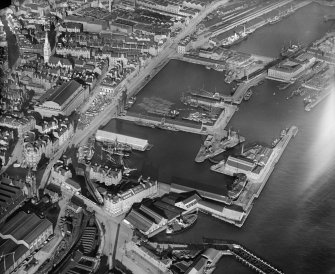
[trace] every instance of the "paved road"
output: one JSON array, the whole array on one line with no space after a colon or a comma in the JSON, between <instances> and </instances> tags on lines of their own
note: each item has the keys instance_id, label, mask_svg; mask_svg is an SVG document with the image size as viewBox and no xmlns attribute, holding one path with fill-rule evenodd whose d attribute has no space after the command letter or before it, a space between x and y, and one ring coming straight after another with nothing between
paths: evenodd
<instances>
[{"instance_id":1,"label":"paved road","mask_svg":"<svg viewBox=\"0 0 335 274\"><path fill-rule=\"evenodd\" d=\"M169 40L162 51L158 55L152 59L148 65L128 83L125 84L128 94L133 94L136 90L138 86L142 84L148 74L149 74L155 69L160 67L164 61L175 55L178 42L183 38L189 35L195 31L197 24L201 22L206 16L218 7L228 2L228 0L221 0L212 3L209 5L176 36L173 40ZM84 141L98 129L100 125L102 125L106 123L115 115L117 106L118 100L122 94L118 94L113 102L95 117L89 125L82 131L77 131L73 139L73 144L77 145Z\"/></svg>"}]
</instances>

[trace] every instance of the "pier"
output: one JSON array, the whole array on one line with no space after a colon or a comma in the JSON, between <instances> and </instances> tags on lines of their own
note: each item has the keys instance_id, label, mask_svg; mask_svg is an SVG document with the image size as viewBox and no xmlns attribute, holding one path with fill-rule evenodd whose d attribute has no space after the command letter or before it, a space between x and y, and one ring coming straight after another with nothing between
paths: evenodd
<instances>
[{"instance_id":1,"label":"pier","mask_svg":"<svg viewBox=\"0 0 335 274\"><path fill-rule=\"evenodd\" d=\"M258 72L254 72L250 74L251 78L247 78L240 84L236 90L233 95L220 95L220 99L225 102L228 103L240 104L242 101L245 94L250 87L255 86L261 81L267 77L267 69L262 69ZM212 65L225 66L226 62L221 60L216 60L193 55L189 54L186 54L183 56L175 59L191 63L203 65L207 66ZM271 58L259 56L254 56L259 60L261 59L269 63L276 62Z\"/></svg>"},{"instance_id":2,"label":"pier","mask_svg":"<svg viewBox=\"0 0 335 274\"><path fill-rule=\"evenodd\" d=\"M243 246L233 241L229 240L218 239L208 238L203 238L201 243L186 243L171 241L166 241L155 243L150 243L150 245L154 245L159 246L165 248L171 248L171 247L175 250L179 249L184 250L186 249L203 250L207 248L213 248L217 250L226 251L221 254L226 255L231 255L239 262L247 266L252 269L256 272L262 274L283 274L283 272L261 258Z\"/></svg>"},{"instance_id":3,"label":"pier","mask_svg":"<svg viewBox=\"0 0 335 274\"><path fill-rule=\"evenodd\" d=\"M118 116L117 119L133 122L139 122L143 124L143 126L151 127L153 128L158 126L162 124L162 119L165 119L164 124L164 125L169 126L173 129L175 130L172 131L181 131L203 135L207 135L208 134L207 130L203 128L201 123L194 123L186 121L182 121L174 120L162 117L154 117L152 116L128 112L126 115L122 116Z\"/></svg>"},{"instance_id":4,"label":"pier","mask_svg":"<svg viewBox=\"0 0 335 274\"><path fill-rule=\"evenodd\" d=\"M268 179L272 173L276 164L279 160L292 137L295 137L299 129L295 126L292 126L287 132L285 136L281 138L281 139L273 149L269 159L258 176L253 176L250 171L244 172L248 177L248 181L247 185L237 200L233 202L234 205L242 207L245 213L241 221L237 222L233 221L229 222L239 227L241 227L250 213L254 200L258 198ZM226 167L225 161L221 161L220 163L211 167L211 170L217 172L232 176L238 171ZM229 219L229 217L226 218Z\"/></svg>"},{"instance_id":5,"label":"pier","mask_svg":"<svg viewBox=\"0 0 335 274\"><path fill-rule=\"evenodd\" d=\"M306 105L305 110L308 111L309 111L320 103L330 95L332 91L327 91L329 92L324 92L316 98L316 100Z\"/></svg>"}]
</instances>

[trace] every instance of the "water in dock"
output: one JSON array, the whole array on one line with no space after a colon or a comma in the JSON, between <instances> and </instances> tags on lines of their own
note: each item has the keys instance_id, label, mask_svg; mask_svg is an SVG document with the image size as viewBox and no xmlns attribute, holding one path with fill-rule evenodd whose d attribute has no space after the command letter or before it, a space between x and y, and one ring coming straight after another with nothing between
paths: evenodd
<instances>
[{"instance_id":1,"label":"water in dock","mask_svg":"<svg viewBox=\"0 0 335 274\"><path fill-rule=\"evenodd\" d=\"M273 139L277 137L281 129L294 125L298 126L299 132L294 140L290 142L252 210L242 229L209 217L200 213L195 227L185 233L173 236L176 240L197 242L204 236L236 240L275 265L285 273L330 273L335 261L335 248L329 238L335 225L335 208L334 204L335 190L333 186L335 145L329 134L330 110L326 108L327 99L310 112L306 112L301 99L296 97L286 101L291 92L278 89L278 83L266 79L264 84L253 88L253 98L247 103L242 103L228 125L235 129L239 129L239 133L246 138L246 144L258 143L270 145ZM170 132L137 126L130 122L114 121L107 127L114 127L125 134L149 140L155 146L149 152L137 153L130 160L132 165L139 167L139 171L168 183L182 180L191 186L200 184L209 188L226 190L226 184L231 178L208 170L212 163L206 162L200 165L194 162L197 151L204 140L198 135L179 132ZM335 25L333 21L323 22L323 16L330 13L335 13L335 9L312 4L274 25L270 25L258 30L247 39L235 47L239 50L272 57L278 56L283 45L297 40L303 43L309 43L322 36ZM230 95L229 85L225 84L221 72L206 70L204 66L190 64L172 60L145 88L144 97L160 94L169 101L178 100L181 95L178 91L187 89L190 84L201 89L205 81L205 88L212 91L221 89L225 94ZM214 274L225 273L251 274L253 271L238 263L231 257L224 257L218 264ZM242 147L239 146L232 151L239 152ZM160 239L165 235L158 235Z\"/></svg>"}]
</instances>

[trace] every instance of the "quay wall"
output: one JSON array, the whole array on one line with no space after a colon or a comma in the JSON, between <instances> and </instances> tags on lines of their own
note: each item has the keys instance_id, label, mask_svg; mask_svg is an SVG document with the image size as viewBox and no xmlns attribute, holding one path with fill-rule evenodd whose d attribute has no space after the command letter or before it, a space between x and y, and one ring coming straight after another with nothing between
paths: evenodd
<instances>
[{"instance_id":1,"label":"quay wall","mask_svg":"<svg viewBox=\"0 0 335 274\"><path fill-rule=\"evenodd\" d=\"M206 127L201 127L203 126L199 123L194 122L190 121L186 121L176 120L165 118L165 125L170 126L178 130L182 131L196 134L207 135L208 133ZM163 117L157 117L142 115L143 114L129 113L128 111L127 115L123 116L118 116L117 118L121 120L131 121L134 122L138 121L145 122L153 126L161 124L162 120Z\"/></svg>"},{"instance_id":2,"label":"quay wall","mask_svg":"<svg viewBox=\"0 0 335 274\"><path fill-rule=\"evenodd\" d=\"M195 64L206 65L224 65L227 63L224 61L220 60L216 60L208 58L198 56L189 54L185 54L182 56L177 56L172 59L174 59L183 61Z\"/></svg>"},{"instance_id":3,"label":"quay wall","mask_svg":"<svg viewBox=\"0 0 335 274\"><path fill-rule=\"evenodd\" d=\"M324 93L317 98L316 101L312 102L309 106L308 109L306 105L305 110L308 111L309 111L320 103L329 96L331 92L327 92L325 93Z\"/></svg>"},{"instance_id":4,"label":"quay wall","mask_svg":"<svg viewBox=\"0 0 335 274\"><path fill-rule=\"evenodd\" d=\"M297 134L298 130L297 126L292 126L288 131L286 135L280 140L272 153L271 157L268 163L264 168L263 173L260 178L256 180L254 179L249 179L249 183L251 183L253 189L249 189L251 196L241 200L240 198L235 202L233 204L240 206L246 211L246 213L242 221L242 225L245 220L249 214L253 205L254 199L258 198L266 183L268 179L272 173L276 164L279 160L292 137L293 137ZM229 168L228 170L223 164L216 172L222 173L228 175L233 175L233 173ZM225 220L238 226L241 226L241 222L236 222L232 220L230 221L227 216L226 220L224 215L221 219Z\"/></svg>"}]
</instances>

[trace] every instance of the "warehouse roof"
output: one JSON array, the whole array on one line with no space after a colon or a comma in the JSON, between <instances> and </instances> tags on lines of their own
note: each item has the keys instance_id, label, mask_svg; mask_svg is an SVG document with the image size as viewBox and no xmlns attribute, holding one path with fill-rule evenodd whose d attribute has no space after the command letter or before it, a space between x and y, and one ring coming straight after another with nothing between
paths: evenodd
<instances>
[{"instance_id":1,"label":"warehouse roof","mask_svg":"<svg viewBox=\"0 0 335 274\"><path fill-rule=\"evenodd\" d=\"M136 228L140 230L145 233L151 228L154 223L150 220L141 214L137 211L133 209L131 211L125 219L130 223Z\"/></svg>"},{"instance_id":2,"label":"warehouse roof","mask_svg":"<svg viewBox=\"0 0 335 274\"><path fill-rule=\"evenodd\" d=\"M22 243L28 246L41 234L50 226L52 226L52 224L49 220L45 219L41 219L35 214L28 214L21 211L8 222L3 225L0 229L0 236L4 237L9 238L16 242L23 241Z\"/></svg>"},{"instance_id":3,"label":"warehouse roof","mask_svg":"<svg viewBox=\"0 0 335 274\"><path fill-rule=\"evenodd\" d=\"M161 215L166 217L169 220L171 220L179 216L184 210L181 209L173 205L172 205L159 200L154 202L154 206L162 212L162 214Z\"/></svg>"},{"instance_id":4,"label":"warehouse roof","mask_svg":"<svg viewBox=\"0 0 335 274\"><path fill-rule=\"evenodd\" d=\"M7 184L2 182L1 184L0 182L0 205L3 204L12 203L12 201L23 194L22 190L18 187Z\"/></svg>"},{"instance_id":5,"label":"warehouse roof","mask_svg":"<svg viewBox=\"0 0 335 274\"><path fill-rule=\"evenodd\" d=\"M162 221L163 217L159 214L153 210L149 208L142 204L141 203L140 210L142 211L150 217L155 220L156 223L158 224Z\"/></svg>"},{"instance_id":6,"label":"warehouse roof","mask_svg":"<svg viewBox=\"0 0 335 274\"><path fill-rule=\"evenodd\" d=\"M10 239L4 239L0 237L0 241L1 251L4 256L0 258L0 273L5 273L7 269L8 269L14 264L13 257L13 253L14 255L14 259L17 260L25 253L29 250L28 249L27 247L21 244L17 244L13 241Z\"/></svg>"},{"instance_id":7,"label":"warehouse roof","mask_svg":"<svg viewBox=\"0 0 335 274\"><path fill-rule=\"evenodd\" d=\"M73 80L70 81L63 84L59 87L55 89L53 93L49 96L48 101L52 101L59 104L60 106L66 102L72 95L73 94L78 90L81 86L77 81Z\"/></svg>"}]
</instances>

